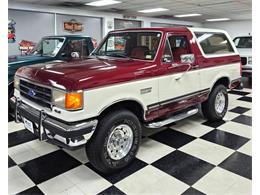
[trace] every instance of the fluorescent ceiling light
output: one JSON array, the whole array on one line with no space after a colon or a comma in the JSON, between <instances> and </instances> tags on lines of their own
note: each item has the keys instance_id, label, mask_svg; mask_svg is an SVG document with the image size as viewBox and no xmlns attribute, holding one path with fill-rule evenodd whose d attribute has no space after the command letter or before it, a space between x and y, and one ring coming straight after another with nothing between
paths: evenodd
<instances>
[{"instance_id":1,"label":"fluorescent ceiling light","mask_svg":"<svg viewBox=\"0 0 260 195\"><path fill-rule=\"evenodd\" d=\"M179 18L184 17L190 17L201 16L201 14L197 13L193 13L191 14L184 14L174 15L174 17L181 17Z\"/></svg>"},{"instance_id":2,"label":"fluorescent ceiling light","mask_svg":"<svg viewBox=\"0 0 260 195\"><path fill-rule=\"evenodd\" d=\"M147 9L138 11L138 12L145 13L150 13L157 12L166 11L169 9L163 8L153 8L151 9Z\"/></svg>"},{"instance_id":3,"label":"fluorescent ceiling light","mask_svg":"<svg viewBox=\"0 0 260 195\"><path fill-rule=\"evenodd\" d=\"M91 3L87 3L84 5L93 6L105 6L115 4L122 3L120 1L112 0L97 0L99 1L89 2Z\"/></svg>"},{"instance_id":4,"label":"fluorescent ceiling light","mask_svg":"<svg viewBox=\"0 0 260 195\"><path fill-rule=\"evenodd\" d=\"M217 18L213 19L207 19L205 20L211 22L220 21L226 21L231 19L229 18Z\"/></svg>"}]
</instances>

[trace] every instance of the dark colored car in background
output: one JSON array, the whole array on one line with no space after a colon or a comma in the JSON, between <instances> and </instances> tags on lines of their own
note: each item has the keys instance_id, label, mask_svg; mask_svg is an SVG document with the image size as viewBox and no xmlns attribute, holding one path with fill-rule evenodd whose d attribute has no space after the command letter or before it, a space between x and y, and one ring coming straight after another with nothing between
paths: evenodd
<instances>
[{"instance_id":1,"label":"dark colored car in background","mask_svg":"<svg viewBox=\"0 0 260 195\"><path fill-rule=\"evenodd\" d=\"M21 67L28 65L30 65L49 62L54 63L59 63L65 61L70 61L76 58L82 58L86 57L93 51L94 47L94 42L92 38L87 36L73 35L67 35L63 36L49 36L43 37L31 52L24 55L9 56L8 61L8 95L10 98L13 94L14 89L13 86L15 72Z\"/></svg>"}]
</instances>

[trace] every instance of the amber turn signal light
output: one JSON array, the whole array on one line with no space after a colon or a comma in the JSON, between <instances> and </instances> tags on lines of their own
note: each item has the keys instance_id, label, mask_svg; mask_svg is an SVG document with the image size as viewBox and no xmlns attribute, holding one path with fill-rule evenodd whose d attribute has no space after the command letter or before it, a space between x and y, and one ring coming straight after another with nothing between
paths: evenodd
<instances>
[{"instance_id":1,"label":"amber turn signal light","mask_svg":"<svg viewBox=\"0 0 260 195\"><path fill-rule=\"evenodd\" d=\"M75 110L82 109L83 105L83 98L82 93L68 93L66 94L65 103L65 108L69 110Z\"/></svg>"}]
</instances>

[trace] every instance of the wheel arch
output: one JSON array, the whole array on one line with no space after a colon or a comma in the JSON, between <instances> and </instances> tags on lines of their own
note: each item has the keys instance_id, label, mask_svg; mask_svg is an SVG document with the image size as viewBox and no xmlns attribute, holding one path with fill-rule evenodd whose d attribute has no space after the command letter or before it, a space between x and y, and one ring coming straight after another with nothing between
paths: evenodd
<instances>
[{"instance_id":1,"label":"wheel arch","mask_svg":"<svg viewBox=\"0 0 260 195\"><path fill-rule=\"evenodd\" d=\"M211 88L210 90L211 92L213 88L214 89L217 85L221 84L225 86L226 88L230 88L229 87L231 83L231 81L229 77L227 76L223 76L221 77L217 79L216 79Z\"/></svg>"},{"instance_id":2,"label":"wheel arch","mask_svg":"<svg viewBox=\"0 0 260 195\"><path fill-rule=\"evenodd\" d=\"M104 116L108 113L118 109L124 109L128 110L132 112L137 116L140 121L144 121L145 119L144 117L145 109L142 103L137 100L131 99L125 99L123 100L119 100L108 105L102 109L99 113L99 117L103 117Z\"/></svg>"}]
</instances>

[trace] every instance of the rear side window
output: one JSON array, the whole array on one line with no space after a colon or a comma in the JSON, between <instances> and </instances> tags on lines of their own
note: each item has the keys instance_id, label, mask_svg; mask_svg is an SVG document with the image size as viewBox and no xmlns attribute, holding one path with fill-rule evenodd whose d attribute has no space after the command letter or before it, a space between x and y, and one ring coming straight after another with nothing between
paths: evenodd
<instances>
[{"instance_id":1,"label":"rear side window","mask_svg":"<svg viewBox=\"0 0 260 195\"><path fill-rule=\"evenodd\" d=\"M195 34L200 45L205 54L222 54L233 53L234 51L232 46L228 39L224 33L220 33L204 32L195 32Z\"/></svg>"}]
</instances>

